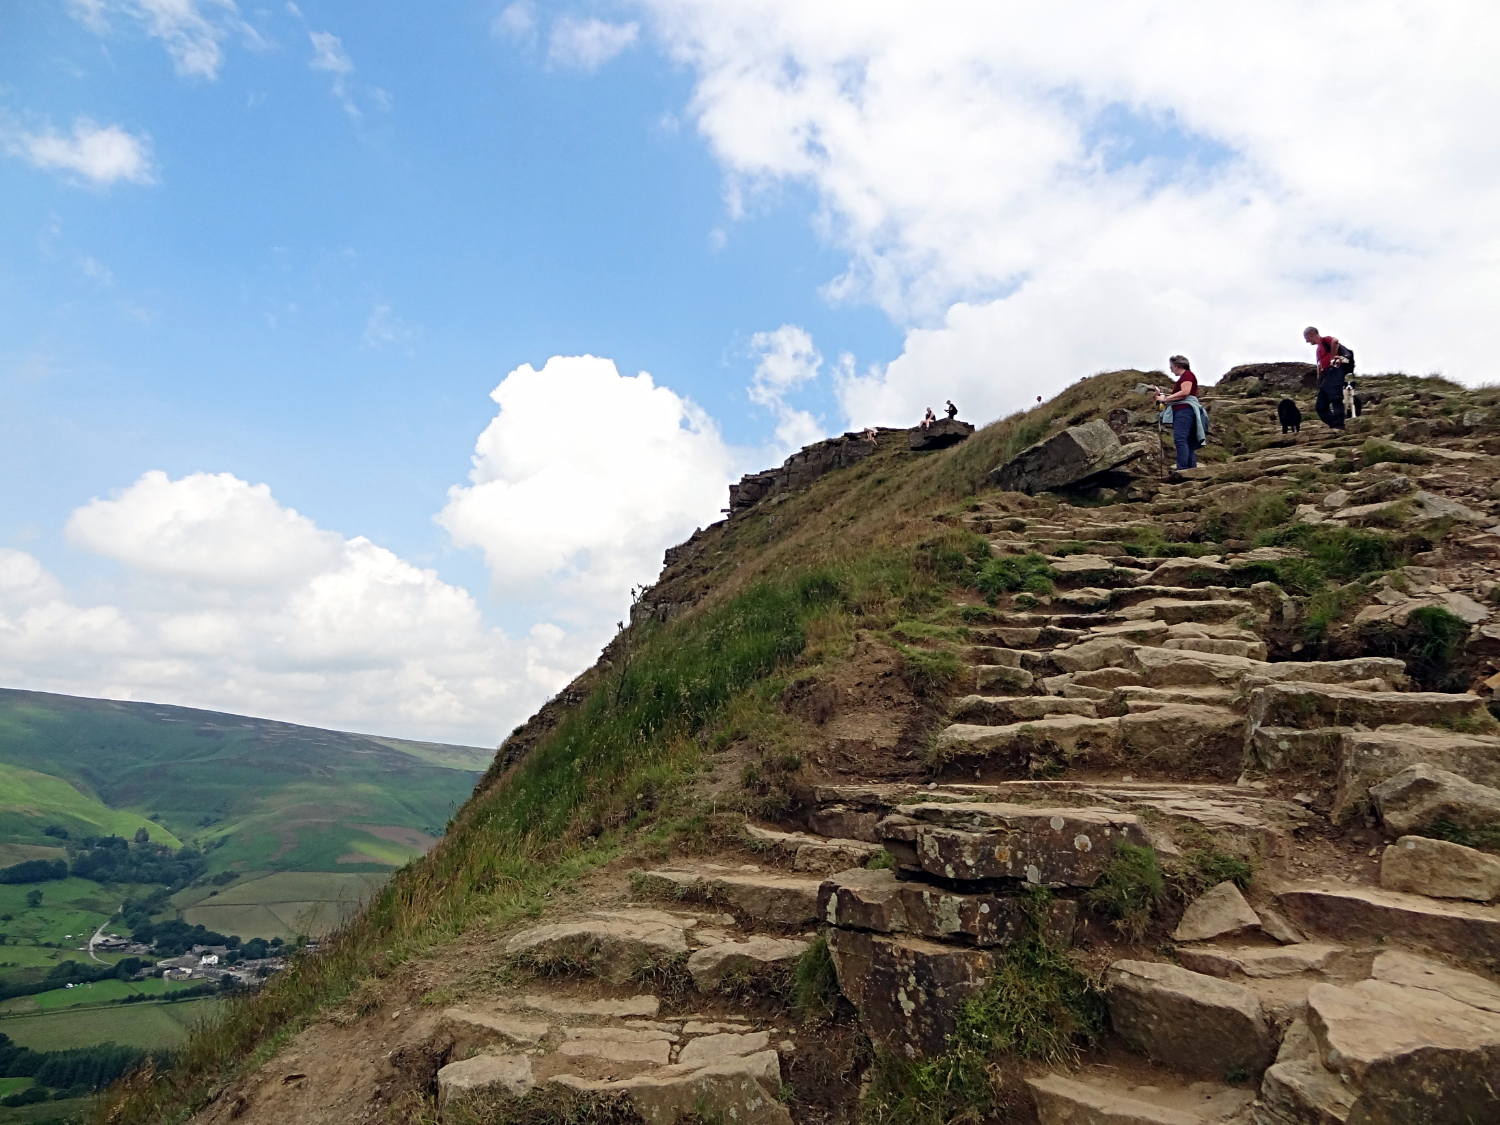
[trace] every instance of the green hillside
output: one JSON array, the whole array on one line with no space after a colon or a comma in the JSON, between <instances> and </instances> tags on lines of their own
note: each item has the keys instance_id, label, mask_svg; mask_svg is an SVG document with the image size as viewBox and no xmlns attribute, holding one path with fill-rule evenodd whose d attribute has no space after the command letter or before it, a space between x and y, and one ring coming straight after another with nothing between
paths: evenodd
<instances>
[{"instance_id":1,"label":"green hillside","mask_svg":"<svg viewBox=\"0 0 1500 1125\"><path fill-rule=\"evenodd\" d=\"M387 872L426 849L470 792L493 751L339 732L256 718L165 705L100 700L0 688L0 844L51 844L41 829L53 823L75 835L131 835L143 825L154 840L170 845L192 840L209 852L211 870Z\"/></svg>"}]
</instances>

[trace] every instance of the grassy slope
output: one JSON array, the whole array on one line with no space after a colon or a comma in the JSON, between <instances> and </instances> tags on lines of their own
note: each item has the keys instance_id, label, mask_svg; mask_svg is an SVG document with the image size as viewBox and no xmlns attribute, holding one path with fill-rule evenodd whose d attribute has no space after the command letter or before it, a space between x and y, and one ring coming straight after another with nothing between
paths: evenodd
<instances>
[{"instance_id":1,"label":"grassy slope","mask_svg":"<svg viewBox=\"0 0 1500 1125\"><path fill-rule=\"evenodd\" d=\"M221 1001L206 998L167 1004L146 1003L85 1009L70 1009L25 1016L0 1018L0 1029L18 1044L40 1051L64 1049L107 1042L150 1048L177 1047L186 1040L192 1027L212 1015Z\"/></svg>"},{"instance_id":2,"label":"grassy slope","mask_svg":"<svg viewBox=\"0 0 1500 1125\"><path fill-rule=\"evenodd\" d=\"M225 844L211 855L213 868L386 871L416 854L415 850L372 835L361 826L401 826L437 836L491 755L478 749L370 737L200 710L0 689L0 804L0 836L28 843L48 843L39 833L45 823L59 822L77 834L129 831L144 824L157 835L197 836L206 844L223 837ZM142 819L158 813L163 828ZM361 863L338 862L344 856L358 856Z\"/></svg>"},{"instance_id":3,"label":"grassy slope","mask_svg":"<svg viewBox=\"0 0 1500 1125\"><path fill-rule=\"evenodd\" d=\"M912 613L931 612L945 601L948 586L931 546L933 514L981 488L987 471L1047 433L1127 403L1141 372L1125 371L1086 379L1043 406L987 427L961 446L926 456L885 448L854 468L828 475L774 508L706 530L692 563L668 574L655 592L664 601L693 600L696 605L666 626L644 623L628 630L566 694L584 702L548 709L506 743L528 748L524 758L506 770L497 759L442 841L426 858L403 869L348 929L251 998L227 1004L222 1020L189 1040L174 1074L127 1083L114 1093L108 1115L113 1124L184 1119L225 1074L262 1058L323 1006L349 994L363 977L378 976L472 926L505 922L537 907L549 892L594 866L669 833L701 831L703 815L686 794L707 750L739 727L772 715L788 678L841 662L858 628L886 628Z\"/></svg>"}]
</instances>

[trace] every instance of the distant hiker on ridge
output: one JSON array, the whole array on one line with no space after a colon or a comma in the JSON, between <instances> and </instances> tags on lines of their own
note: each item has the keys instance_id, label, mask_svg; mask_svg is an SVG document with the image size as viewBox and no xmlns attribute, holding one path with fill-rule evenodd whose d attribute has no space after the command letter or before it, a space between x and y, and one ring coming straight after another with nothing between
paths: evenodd
<instances>
[{"instance_id":1,"label":"distant hiker on ridge","mask_svg":"<svg viewBox=\"0 0 1500 1125\"><path fill-rule=\"evenodd\" d=\"M1208 430L1208 420L1206 411L1197 397L1199 382L1186 356L1173 355L1168 362L1177 381L1175 390L1170 394L1157 393L1156 400L1159 405L1170 406L1177 466L1178 470L1196 467L1196 449L1205 444Z\"/></svg>"},{"instance_id":2,"label":"distant hiker on ridge","mask_svg":"<svg viewBox=\"0 0 1500 1125\"><path fill-rule=\"evenodd\" d=\"M958 412L958 408L954 404L951 399L946 401L946 412L947 418L950 422L955 418Z\"/></svg>"},{"instance_id":3,"label":"distant hiker on ridge","mask_svg":"<svg viewBox=\"0 0 1500 1125\"><path fill-rule=\"evenodd\" d=\"M1304 330L1304 340L1315 347L1319 387L1315 403L1315 412L1330 428L1343 429L1345 424L1344 386L1347 367L1353 354L1340 344L1336 337L1320 335L1317 328L1310 326Z\"/></svg>"},{"instance_id":4,"label":"distant hiker on ridge","mask_svg":"<svg viewBox=\"0 0 1500 1125\"><path fill-rule=\"evenodd\" d=\"M929 405L926 409L925 415L920 424L921 428L925 429L929 428L931 424L937 421L936 416Z\"/></svg>"}]
</instances>

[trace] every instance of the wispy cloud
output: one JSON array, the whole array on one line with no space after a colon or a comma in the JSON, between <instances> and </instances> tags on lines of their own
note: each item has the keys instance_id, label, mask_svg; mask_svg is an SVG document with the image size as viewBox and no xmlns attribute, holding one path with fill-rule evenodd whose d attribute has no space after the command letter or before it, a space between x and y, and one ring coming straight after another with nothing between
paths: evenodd
<instances>
[{"instance_id":1,"label":"wispy cloud","mask_svg":"<svg viewBox=\"0 0 1500 1125\"><path fill-rule=\"evenodd\" d=\"M71 134L61 134L52 129L37 134L16 129L4 140L6 150L37 168L74 173L101 187L121 180L143 185L155 182L154 169L150 154L148 138L132 134L115 125L100 126L86 118L79 118L74 124Z\"/></svg>"},{"instance_id":2,"label":"wispy cloud","mask_svg":"<svg viewBox=\"0 0 1500 1125\"><path fill-rule=\"evenodd\" d=\"M582 20L564 16L553 25L548 54L549 61L557 65L584 70L594 70L635 44L640 34L637 23L613 24L596 19Z\"/></svg>"},{"instance_id":3,"label":"wispy cloud","mask_svg":"<svg viewBox=\"0 0 1500 1125\"><path fill-rule=\"evenodd\" d=\"M363 347L379 350L391 345L408 345L415 339L418 331L393 312L391 304L379 300L369 315L362 338Z\"/></svg>"},{"instance_id":4,"label":"wispy cloud","mask_svg":"<svg viewBox=\"0 0 1500 1125\"><path fill-rule=\"evenodd\" d=\"M534 39L537 31L537 23L533 6L528 0L516 0L497 15L491 25L491 33L496 36L524 40Z\"/></svg>"},{"instance_id":5,"label":"wispy cloud","mask_svg":"<svg viewBox=\"0 0 1500 1125\"><path fill-rule=\"evenodd\" d=\"M69 0L68 8L74 18L96 34L107 34L111 29L108 14L116 12L143 24L148 34L162 42L180 75L216 80L223 63L222 42L234 35L254 45L262 44L261 36L242 18L234 0Z\"/></svg>"},{"instance_id":6,"label":"wispy cloud","mask_svg":"<svg viewBox=\"0 0 1500 1125\"><path fill-rule=\"evenodd\" d=\"M332 93L351 117L359 118L362 114L349 93L348 80L355 70L355 66L339 37L327 32L309 31L309 37L314 49L314 55L309 65L313 70L327 73L332 76Z\"/></svg>"},{"instance_id":7,"label":"wispy cloud","mask_svg":"<svg viewBox=\"0 0 1500 1125\"><path fill-rule=\"evenodd\" d=\"M113 274L109 267L90 256L85 255L80 262L80 268L85 275L98 281L107 286L113 284L114 278Z\"/></svg>"}]
</instances>

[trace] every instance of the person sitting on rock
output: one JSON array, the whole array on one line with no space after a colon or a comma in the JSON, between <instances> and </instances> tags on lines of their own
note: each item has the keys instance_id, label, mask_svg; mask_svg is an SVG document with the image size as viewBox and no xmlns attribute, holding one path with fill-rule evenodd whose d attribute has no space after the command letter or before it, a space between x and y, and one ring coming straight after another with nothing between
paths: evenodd
<instances>
[{"instance_id":1,"label":"person sitting on rock","mask_svg":"<svg viewBox=\"0 0 1500 1125\"><path fill-rule=\"evenodd\" d=\"M1310 326L1304 330L1304 340L1315 347L1319 387L1315 403L1315 412L1330 428L1343 429L1345 424L1344 391L1345 378L1344 365L1347 361L1340 354L1339 341L1336 337L1320 335L1317 328Z\"/></svg>"},{"instance_id":2,"label":"person sitting on rock","mask_svg":"<svg viewBox=\"0 0 1500 1125\"><path fill-rule=\"evenodd\" d=\"M958 412L958 408L954 404L951 399L946 401L946 415L948 420L951 421L955 418Z\"/></svg>"},{"instance_id":3,"label":"person sitting on rock","mask_svg":"<svg viewBox=\"0 0 1500 1125\"><path fill-rule=\"evenodd\" d=\"M1206 412L1197 397L1199 382L1186 356L1174 355L1169 361L1177 385L1171 394L1157 393L1156 402L1170 409L1176 455L1176 466L1178 470L1197 467L1195 450L1205 443L1208 429Z\"/></svg>"},{"instance_id":4,"label":"person sitting on rock","mask_svg":"<svg viewBox=\"0 0 1500 1125\"><path fill-rule=\"evenodd\" d=\"M936 416L929 405L926 409L925 415L920 424L921 428L925 430L933 423L937 421Z\"/></svg>"}]
</instances>

